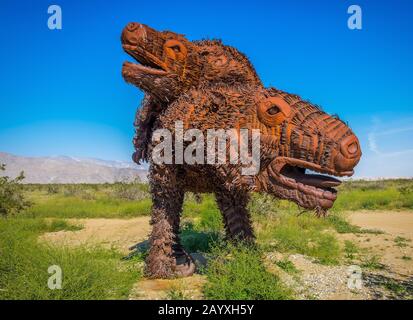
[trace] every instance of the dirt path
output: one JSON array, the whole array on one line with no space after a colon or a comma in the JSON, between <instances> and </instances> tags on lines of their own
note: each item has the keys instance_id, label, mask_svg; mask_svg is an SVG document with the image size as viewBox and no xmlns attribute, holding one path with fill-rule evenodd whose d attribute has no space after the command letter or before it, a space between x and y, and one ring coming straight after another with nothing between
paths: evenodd
<instances>
[{"instance_id":1,"label":"dirt path","mask_svg":"<svg viewBox=\"0 0 413 320\"><path fill-rule=\"evenodd\" d=\"M411 240L413 237L413 211L357 211L349 214L350 221L354 224L364 228L381 230L387 233L401 236L409 237Z\"/></svg>"},{"instance_id":2,"label":"dirt path","mask_svg":"<svg viewBox=\"0 0 413 320\"><path fill-rule=\"evenodd\" d=\"M41 240L54 244L74 246L85 245L102 245L106 247L116 247L124 253L128 253L130 247L137 243L147 239L150 230L149 217L140 217L131 219L68 219L67 222L77 225L82 225L83 229L76 231L63 231L48 233L42 236Z\"/></svg>"},{"instance_id":3,"label":"dirt path","mask_svg":"<svg viewBox=\"0 0 413 320\"><path fill-rule=\"evenodd\" d=\"M371 257L377 256L378 262L389 268L392 272L408 277L413 276L413 211L393 211L361 211L349 214L349 218L350 222L364 229L368 229L379 230L383 232L382 234L346 234L340 235L340 238L352 241L360 247L368 252Z\"/></svg>"},{"instance_id":4,"label":"dirt path","mask_svg":"<svg viewBox=\"0 0 413 320\"><path fill-rule=\"evenodd\" d=\"M202 293L202 288L206 281L205 276L196 274L191 277L174 279L170 280L166 279L144 279L136 283L129 296L129 300L151 300L174 299L179 299L200 300L203 298Z\"/></svg>"}]
</instances>

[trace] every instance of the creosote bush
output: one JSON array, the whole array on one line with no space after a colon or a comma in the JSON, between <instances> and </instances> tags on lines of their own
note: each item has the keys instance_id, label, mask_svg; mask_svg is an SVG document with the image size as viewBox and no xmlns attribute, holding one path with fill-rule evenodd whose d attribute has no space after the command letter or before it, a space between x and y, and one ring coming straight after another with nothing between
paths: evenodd
<instances>
[{"instance_id":1,"label":"creosote bush","mask_svg":"<svg viewBox=\"0 0 413 320\"><path fill-rule=\"evenodd\" d=\"M30 201L25 200L22 189L20 183L24 178L24 174L22 171L19 176L13 179L7 176L0 176L0 217L6 217L14 215L18 213L26 208L30 206ZM0 172L5 171L5 164L0 164Z\"/></svg>"}]
</instances>

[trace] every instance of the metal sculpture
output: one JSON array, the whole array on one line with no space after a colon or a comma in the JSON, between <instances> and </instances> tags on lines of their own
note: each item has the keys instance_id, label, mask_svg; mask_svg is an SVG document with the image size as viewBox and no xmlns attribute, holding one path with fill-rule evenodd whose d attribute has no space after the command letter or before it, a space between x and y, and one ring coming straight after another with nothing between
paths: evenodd
<instances>
[{"instance_id":1,"label":"metal sculpture","mask_svg":"<svg viewBox=\"0 0 413 320\"><path fill-rule=\"evenodd\" d=\"M150 160L150 184L153 203L151 223L153 227L150 239L150 248L146 263L146 273L149 277L162 278L191 275L196 269L192 259L184 250L179 240L179 225L185 191L214 193L224 221L227 238L236 241L253 241L254 237L247 205L251 191L266 192L280 198L293 201L304 208L316 210L317 215L322 216L331 208L337 196L335 188L341 182L331 176L351 176L361 156L360 145L357 138L348 126L336 117L328 115L319 108L295 95L272 88L264 88L249 60L234 48L226 46L218 41L206 41L190 42L180 35L170 32L159 32L142 24L131 23L122 32L122 43L125 50L141 64L125 63L123 69L124 79L145 91L145 98L141 111L137 113L137 133L134 141L136 150L134 161ZM194 164L182 163L157 164L149 157L157 144L150 139L155 129L166 129L175 134L177 121L181 121L184 129L196 129L204 135L210 130L234 128L239 133L241 129L260 130L259 172L254 176L242 175L243 164L238 163ZM225 152L229 159L232 149L228 141ZM209 157L207 147L203 147L203 158ZM182 144L187 147L193 142L187 141ZM322 174L307 173L308 169Z\"/></svg>"}]
</instances>

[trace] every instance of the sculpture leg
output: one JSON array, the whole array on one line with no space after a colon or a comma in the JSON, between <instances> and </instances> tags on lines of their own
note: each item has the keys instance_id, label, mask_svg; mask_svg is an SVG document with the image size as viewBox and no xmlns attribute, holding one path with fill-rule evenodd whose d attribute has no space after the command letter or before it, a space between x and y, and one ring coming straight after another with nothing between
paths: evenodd
<instances>
[{"instance_id":1,"label":"sculpture leg","mask_svg":"<svg viewBox=\"0 0 413 320\"><path fill-rule=\"evenodd\" d=\"M223 216L227 239L235 241L240 240L250 242L254 242L255 237L253 231L250 215L247 209L249 198L248 194L233 194L223 191L216 192L216 198L218 206Z\"/></svg>"},{"instance_id":2,"label":"sculpture leg","mask_svg":"<svg viewBox=\"0 0 413 320\"><path fill-rule=\"evenodd\" d=\"M179 230L180 215L182 208L184 192L176 183L176 175L172 166L153 166L151 169L151 175L150 179L153 202L151 222L152 226L152 232L149 239L150 248L146 263L145 274L151 278L167 278L192 275L195 270L195 265L191 258L183 249L178 236Z\"/></svg>"}]
</instances>

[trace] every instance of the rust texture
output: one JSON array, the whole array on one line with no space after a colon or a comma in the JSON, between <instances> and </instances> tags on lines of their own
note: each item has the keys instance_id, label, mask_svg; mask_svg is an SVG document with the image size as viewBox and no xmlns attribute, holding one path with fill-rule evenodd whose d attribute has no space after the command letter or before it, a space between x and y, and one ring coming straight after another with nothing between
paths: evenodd
<instances>
[{"instance_id":1,"label":"rust texture","mask_svg":"<svg viewBox=\"0 0 413 320\"><path fill-rule=\"evenodd\" d=\"M227 239L234 241L254 241L254 235L247 207L250 192L266 192L279 198L291 200L306 209L314 210L318 216L324 216L337 197L336 187L341 182L332 176L351 176L361 156L360 145L357 138L348 126L338 118L328 115L319 108L295 95L273 88L264 88L252 65L246 57L235 49L215 40L189 41L183 36L172 32L159 32L143 24L129 23L122 33L122 44L125 51L139 63L125 62L122 73L126 81L145 91L145 97L135 119L136 134L134 141L136 151L133 157L135 162L146 160L150 162L150 185L153 202L151 222L153 229L150 239L150 248L146 263L146 273L149 277L162 278L191 275L195 270L193 261L180 244L179 225L185 191L214 193L219 208L222 213ZM155 164L150 156L155 143L151 142L152 132L157 129L169 129L173 134L177 120L182 121L185 129L198 129L206 135L207 129L258 129L261 134L260 172L254 176L242 176L240 164ZM226 150L229 156L230 150L229 144Z\"/></svg>"}]
</instances>

